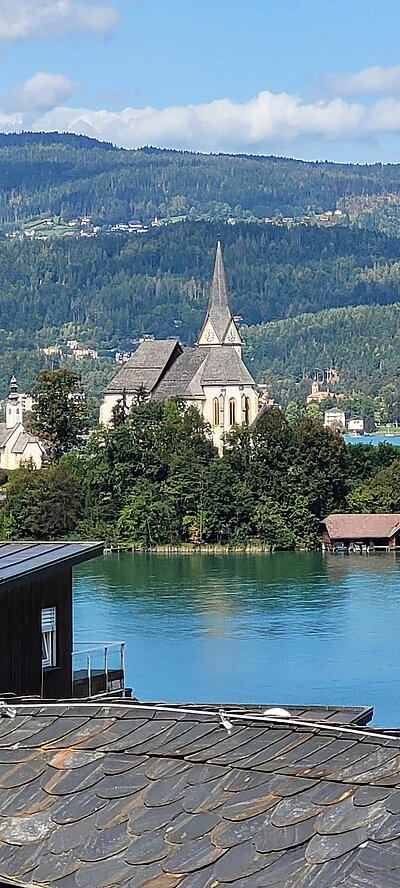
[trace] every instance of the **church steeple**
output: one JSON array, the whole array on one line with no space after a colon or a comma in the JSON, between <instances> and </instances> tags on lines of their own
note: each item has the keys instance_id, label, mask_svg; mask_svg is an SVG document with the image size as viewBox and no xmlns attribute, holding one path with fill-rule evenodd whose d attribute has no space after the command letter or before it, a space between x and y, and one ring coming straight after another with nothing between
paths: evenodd
<instances>
[{"instance_id":1,"label":"church steeple","mask_svg":"<svg viewBox=\"0 0 400 888\"><path fill-rule=\"evenodd\" d=\"M199 346L234 345L241 347L242 343L239 332L233 319L229 306L229 297L220 240L218 238L214 269L210 292L207 314L198 341Z\"/></svg>"}]
</instances>

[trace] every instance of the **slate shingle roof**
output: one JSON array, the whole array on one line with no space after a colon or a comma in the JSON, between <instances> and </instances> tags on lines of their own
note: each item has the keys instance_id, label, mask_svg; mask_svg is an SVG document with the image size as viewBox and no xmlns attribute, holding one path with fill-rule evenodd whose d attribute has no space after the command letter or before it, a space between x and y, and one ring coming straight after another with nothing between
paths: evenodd
<instances>
[{"instance_id":1,"label":"slate shingle roof","mask_svg":"<svg viewBox=\"0 0 400 888\"><path fill-rule=\"evenodd\" d=\"M198 373L201 378L201 368L207 357L209 349L205 348L184 348L182 354L178 356L156 388L154 395L155 399L160 400L167 400L174 397L190 397L196 394L201 397L203 393L199 388L192 389L193 381Z\"/></svg>"},{"instance_id":2,"label":"slate shingle roof","mask_svg":"<svg viewBox=\"0 0 400 888\"><path fill-rule=\"evenodd\" d=\"M202 385L255 385L254 380L241 358L232 346L222 346L220 347L211 347L208 351L207 358L202 373Z\"/></svg>"},{"instance_id":3,"label":"slate shingle roof","mask_svg":"<svg viewBox=\"0 0 400 888\"><path fill-rule=\"evenodd\" d=\"M43 444L38 437L30 435L30 434L25 431L21 432L12 448L12 453L22 454L25 450L28 445L31 444L37 443L40 447L43 452L45 452L45 448Z\"/></svg>"},{"instance_id":4,"label":"slate shingle roof","mask_svg":"<svg viewBox=\"0 0 400 888\"><path fill-rule=\"evenodd\" d=\"M134 393L143 386L149 394L152 391L174 359L181 353L182 349L177 339L143 341L133 355L109 384L105 390L105 394L121 394L124 390L129 394Z\"/></svg>"},{"instance_id":5,"label":"slate shingle roof","mask_svg":"<svg viewBox=\"0 0 400 888\"><path fill-rule=\"evenodd\" d=\"M254 380L241 358L232 346L211 347L185 348L182 353L169 368L161 381L154 390L153 397L158 400L166 400L173 397L189 398L194 397L204 397L202 386L215 385L219 386L236 385L254 385Z\"/></svg>"},{"instance_id":6,"label":"slate shingle roof","mask_svg":"<svg viewBox=\"0 0 400 888\"><path fill-rule=\"evenodd\" d=\"M330 514L323 522L331 539L384 538L390 538L399 529L400 521L400 514L396 513L388 514L369 514L356 513L352 514Z\"/></svg>"},{"instance_id":7,"label":"slate shingle roof","mask_svg":"<svg viewBox=\"0 0 400 888\"><path fill-rule=\"evenodd\" d=\"M0 880L11 879L14 884L51 885L67 888L126 885L153 888L216 888L222 886L241 888L391 888L400 884L400 736L388 732L316 722L260 719L259 712L228 711L234 727L228 732L213 709L153 708L149 705L107 704L43 704L39 701L17 707L16 719L0 718Z\"/></svg>"}]
</instances>

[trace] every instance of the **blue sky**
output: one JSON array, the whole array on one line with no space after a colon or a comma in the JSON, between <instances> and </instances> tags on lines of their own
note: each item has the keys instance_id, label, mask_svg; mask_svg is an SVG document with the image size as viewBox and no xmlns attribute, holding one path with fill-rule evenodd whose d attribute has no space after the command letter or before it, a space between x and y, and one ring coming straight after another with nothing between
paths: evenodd
<instances>
[{"instance_id":1,"label":"blue sky","mask_svg":"<svg viewBox=\"0 0 400 888\"><path fill-rule=\"evenodd\" d=\"M69 130L107 139L130 148L145 144L194 150L281 154L312 159L365 162L400 160L400 3L396 0L291 0L111 0L0 0L0 129L7 131L23 129Z\"/></svg>"}]
</instances>

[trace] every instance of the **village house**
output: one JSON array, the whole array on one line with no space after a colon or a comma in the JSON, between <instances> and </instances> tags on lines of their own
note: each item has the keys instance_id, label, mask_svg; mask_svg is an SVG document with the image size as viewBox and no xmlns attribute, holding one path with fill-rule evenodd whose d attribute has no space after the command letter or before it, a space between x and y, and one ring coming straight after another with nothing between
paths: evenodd
<instances>
[{"instance_id":1,"label":"village house","mask_svg":"<svg viewBox=\"0 0 400 888\"><path fill-rule=\"evenodd\" d=\"M229 298L220 241L218 241L212 282L207 313L197 343L194 347L183 347L178 339L158 340L144 340L117 375L106 388L104 400L100 410L100 423L107 426L112 423L114 409L124 396L128 407L137 403L138 392L146 393L149 399L164 401L176 397L182 398L186 404L195 406L212 429L213 442L221 453L223 446L223 436L236 425L252 424L259 410L257 385L242 358L243 345L238 328L229 308Z\"/></svg>"},{"instance_id":2,"label":"village house","mask_svg":"<svg viewBox=\"0 0 400 888\"><path fill-rule=\"evenodd\" d=\"M32 399L24 393L19 393L16 378L11 377L9 394L5 406L5 422L0 423L0 469L13 470L19 467L22 463L31 461L37 468L41 467L45 453L45 445L39 438L26 431L23 423L24 413L32 411Z\"/></svg>"}]
</instances>

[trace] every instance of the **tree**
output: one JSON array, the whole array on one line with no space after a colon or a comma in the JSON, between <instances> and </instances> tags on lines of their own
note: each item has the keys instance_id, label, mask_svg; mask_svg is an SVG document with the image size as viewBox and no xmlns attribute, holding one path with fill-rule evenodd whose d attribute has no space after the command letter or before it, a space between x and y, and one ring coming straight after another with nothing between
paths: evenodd
<instances>
[{"instance_id":1,"label":"tree","mask_svg":"<svg viewBox=\"0 0 400 888\"><path fill-rule=\"evenodd\" d=\"M84 491L79 466L69 462L67 458L44 469L36 470L33 464L26 464L14 473L7 487L6 499L0 510L0 531L3 539L38 539L49 540L62 538L73 532L83 511L84 501Z\"/></svg>"},{"instance_id":2,"label":"tree","mask_svg":"<svg viewBox=\"0 0 400 888\"><path fill-rule=\"evenodd\" d=\"M62 369L53 371L45 370L39 373L36 386L32 389L33 407L31 419L31 428L33 433L38 435L47 445L49 456L54 459L58 459L70 450L77 446L80 437L86 430L87 424L85 396L81 384L79 374L70 370Z\"/></svg>"}]
</instances>

